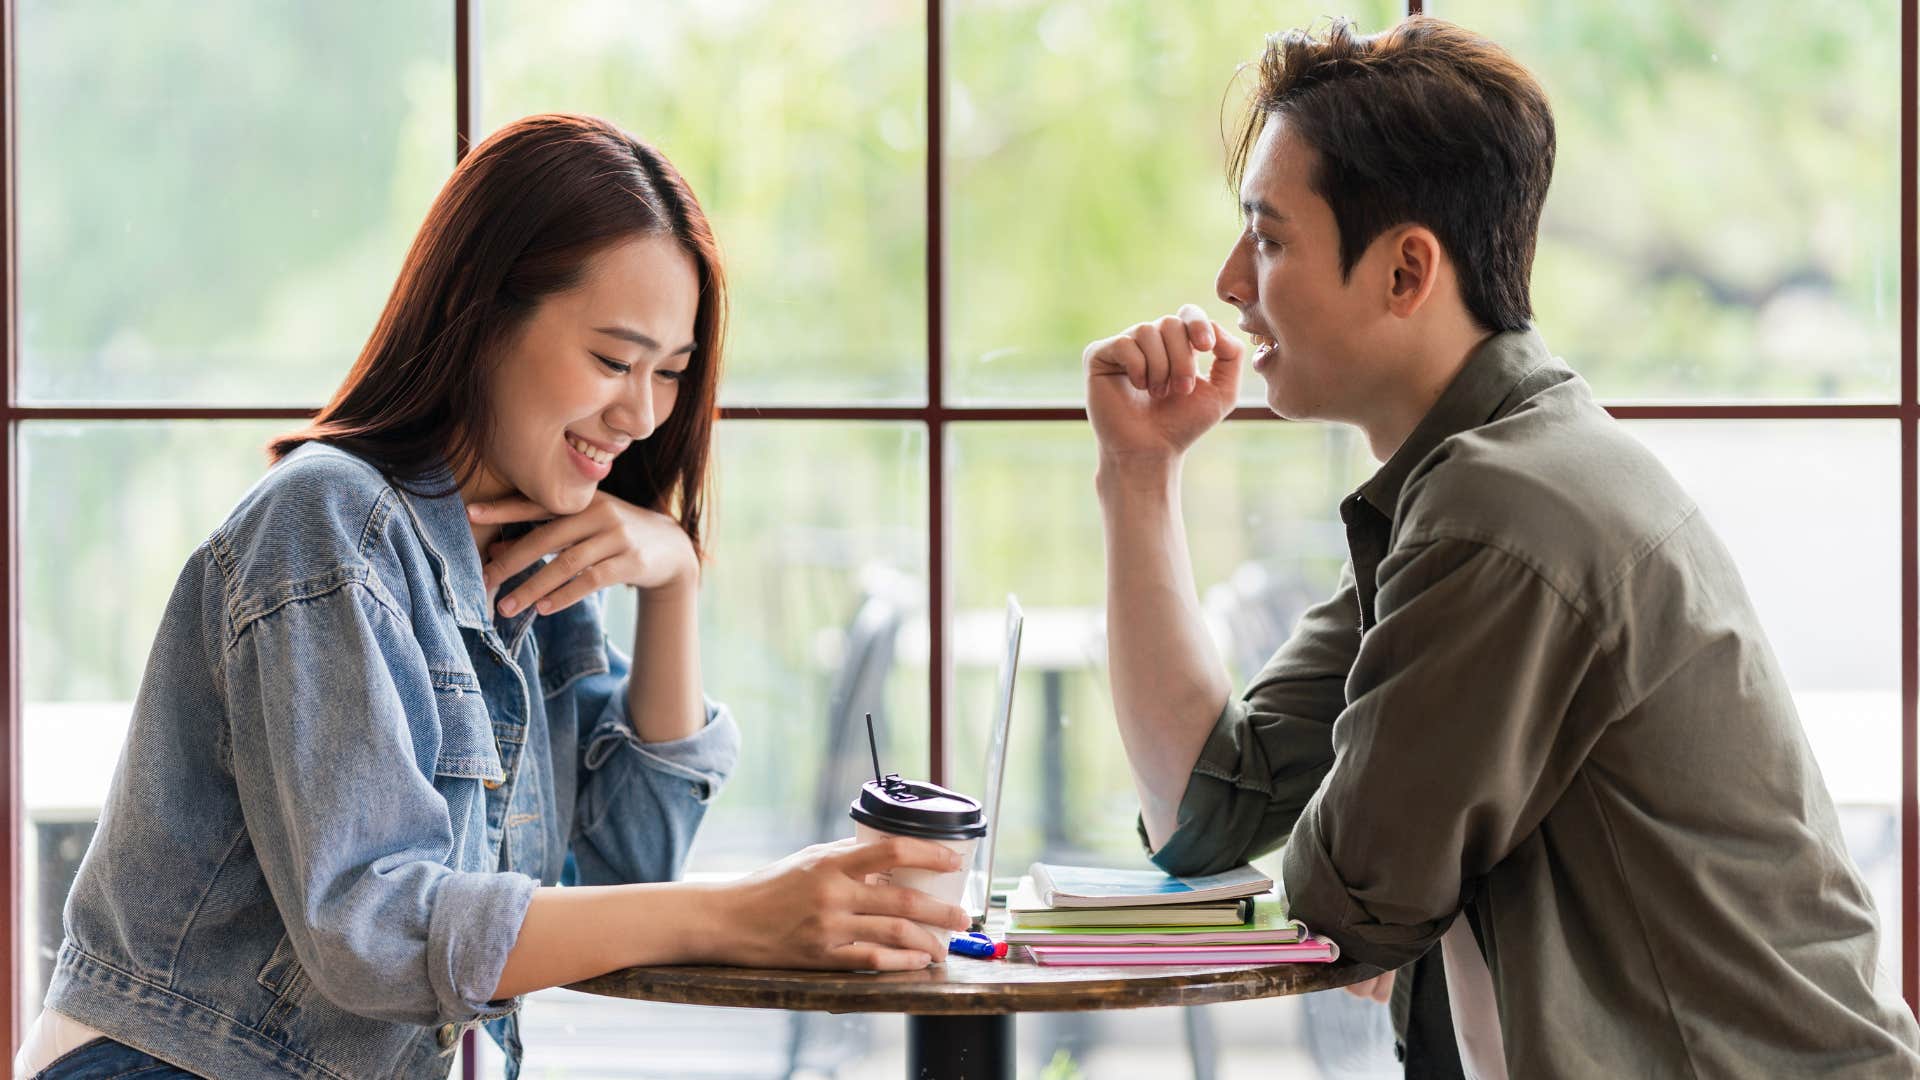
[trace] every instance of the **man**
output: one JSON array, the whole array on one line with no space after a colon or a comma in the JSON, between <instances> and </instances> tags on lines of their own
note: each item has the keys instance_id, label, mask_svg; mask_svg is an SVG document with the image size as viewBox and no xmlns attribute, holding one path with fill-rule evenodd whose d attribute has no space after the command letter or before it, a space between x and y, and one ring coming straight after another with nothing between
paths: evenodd
<instances>
[{"instance_id":1,"label":"man","mask_svg":"<svg viewBox=\"0 0 1920 1080\"><path fill-rule=\"evenodd\" d=\"M1198 608L1179 508L1183 453L1234 406L1244 347L1194 307L1088 346L1085 363L1106 540L1112 694L1142 805L1142 833L1158 865L1183 875L1221 870L1285 843L1282 877L1295 914L1354 959L1390 972L1434 951L1468 1076L1910 1076L1920 1073L1920 1029L1874 968L1878 927L1780 673L1731 560L1695 507L1651 455L1621 431L1531 328L1528 278L1556 144L1549 106L1534 79L1497 46L1444 22L1416 17L1373 39L1344 24L1269 40L1254 104L1231 161L1246 223L1216 281L1219 296L1239 310L1276 413L1358 426L1383 467L1340 506L1352 556L1335 597L1311 610L1241 699L1234 701ZM1453 1067L1443 1018L1427 1066Z\"/></svg>"}]
</instances>

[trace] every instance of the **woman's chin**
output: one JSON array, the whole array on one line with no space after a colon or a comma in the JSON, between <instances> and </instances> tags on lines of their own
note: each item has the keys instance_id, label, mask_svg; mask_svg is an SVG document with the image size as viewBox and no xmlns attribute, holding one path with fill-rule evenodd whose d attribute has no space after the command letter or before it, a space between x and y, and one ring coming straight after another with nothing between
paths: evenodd
<instances>
[{"instance_id":1,"label":"woman's chin","mask_svg":"<svg viewBox=\"0 0 1920 1080\"><path fill-rule=\"evenodd\" d=\"M583 512L590 506L592 497L591 490L581 494L570 490L556 499L538 500L543 508L553 517L569 516Z\"/></svg>"},{"instance_id":2,"label":"woman's chin","mask_svg":"<svg viewBox=\"0 0 1920 1080\"><path fill-rule=\"evenodd\" d=\"M539 507L550 517L565 517L582 512L591 504L594 487L569 484L556 491L522 492L524 497Z\"/></svg>"}]
</instances>

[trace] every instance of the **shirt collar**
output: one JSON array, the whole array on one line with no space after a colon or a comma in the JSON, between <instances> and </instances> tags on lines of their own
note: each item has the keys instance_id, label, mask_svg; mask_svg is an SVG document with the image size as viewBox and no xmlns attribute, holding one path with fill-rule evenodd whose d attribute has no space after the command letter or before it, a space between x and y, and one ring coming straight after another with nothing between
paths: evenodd
<instances>
[{"instance_id":1,"label":"shirt collar","mask_svg":"<svg viewBox=\"0 0 1920 1080\"><path fill-rule=\"evenodd\" d=\"M1354 494L1391 521L1404 484L1416 466L1447 438L1487 423L1529 395L1518 393L1534 374L1545 369L1562 370L1537 331L1529 330L1496 333L1478 344L1456 376L1390 459Z\"/></svg>"}]
</instances>

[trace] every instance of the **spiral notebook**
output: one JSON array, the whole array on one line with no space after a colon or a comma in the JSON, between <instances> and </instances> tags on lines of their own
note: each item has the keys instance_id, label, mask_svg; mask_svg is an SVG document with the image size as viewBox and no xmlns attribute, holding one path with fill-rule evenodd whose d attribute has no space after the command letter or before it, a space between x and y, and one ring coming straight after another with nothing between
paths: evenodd
<instances>
[{"instance_id":1,"label":"spiral notebook","mask_svg":"<svg viewBox=\"0 0 1920 1080\"><path fill-rule=\"evenodd\" d=\"M1117 908L1233 900L1269 892L1275 883L1268 875L1246 864L1214 875L1179 878L1156 870L1094 868L1035 862L1029 870L1041 904L1052 909Z\"/></svg>"}]
</instances>

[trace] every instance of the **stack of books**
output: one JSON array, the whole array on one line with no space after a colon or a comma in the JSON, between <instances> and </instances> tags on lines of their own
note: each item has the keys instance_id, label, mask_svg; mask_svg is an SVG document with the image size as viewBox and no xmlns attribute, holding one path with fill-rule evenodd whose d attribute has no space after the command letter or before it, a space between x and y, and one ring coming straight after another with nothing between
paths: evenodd
<instances>
[{"instance_id":1,"label":"stack of books","mask_svg":"<svg viewBox=\"0 0 1920 1080\"><path fill-rule=\"evenodd\" d=\"M1334 943L1314 938L1305 926L1288 916L1284 899L1272 893L1273 880L1248 865L1208 877L1180 878L1153 871L1103 869L1036 863L1009 896L1007 942L1026 946L1036 963L1047 965L1172 965L1330 962L1339 956Z\"/></svg>"}]
</instances>

